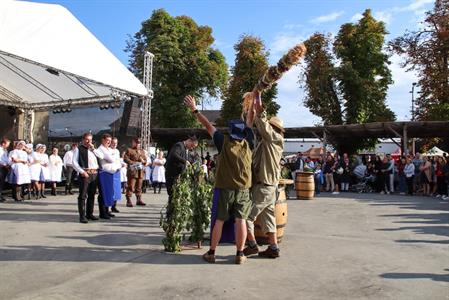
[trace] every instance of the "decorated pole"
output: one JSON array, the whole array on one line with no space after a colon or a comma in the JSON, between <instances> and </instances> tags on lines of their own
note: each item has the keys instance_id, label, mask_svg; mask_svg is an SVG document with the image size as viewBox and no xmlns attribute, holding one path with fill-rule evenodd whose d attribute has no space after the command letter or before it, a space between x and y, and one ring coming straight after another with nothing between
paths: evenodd
<instances>
[{"instance_id":1,"label":"decorated pole","mask_svg":"<svg viewBox=\"0 0 449 300\"><path fill-rule=\"evenodd\" d=\"M284 73L291 69L291 67L299 63L299 62L306 52L306 46L302 43L292 48L278 61L277 65L271 66L267 69L263 76L259 79L258 83L254 87L253 91L259 91L261 92L270 87L277 81L281 78ZM242 116L248 112L251 108L253 100L252 92L248 92L244 94L243 99L244 99L243 106Z\"/></svg>"}]
</instances>

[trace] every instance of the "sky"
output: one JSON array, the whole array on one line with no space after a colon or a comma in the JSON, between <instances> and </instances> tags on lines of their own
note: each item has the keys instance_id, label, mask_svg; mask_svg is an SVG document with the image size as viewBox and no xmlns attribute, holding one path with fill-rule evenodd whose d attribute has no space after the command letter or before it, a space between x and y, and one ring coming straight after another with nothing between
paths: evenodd
<instances>
[{"instance_id":1,"label":"sky","mask_svg":"<svg viewBox=\"0 0 449 300\"><path fill-rule=\"evenodd\" d=\"M270 53L269 60L273 65L292 46L306 39L315 32L324 32L336 35L341 25L348 22L357 22L364 10L370 8L373 12L374 17L385 22L388 33L386 40L391 40L409 30L416 30L424 18L424 12L433 8L433 0L304 0L300 1L286 0L216 0L177 0L156 1L132 0L74 0L70 1L58 0L42 0L33 2L57 3L66 7L117 57L126 65L128 64L128 54L124 52L127 38L139 30L141 22L149 18L153 10L163 8L173 16L186 15L191 17L200 25L210 26L213 30L214 46L223 53L229 66L234 65L235 53L233 46L242 34L256 35L262 39ZM320 119L309 112L302 104L304 91L297 82L302 69L298 66L293 68L279 81L277 101L281 108L277 115L284 120L285 127L312 126L319 123ZM396 114L398 120L410 120L411 86L417 79L415 75L402 69L399 64L403 58L393 55L390 66L394 82L388 89L387 104ZM204 109L219 109L221 104L220 100L212 100ZM107 112L97 110L98 117L107 116Z\"/></svg>"}]
</instances>

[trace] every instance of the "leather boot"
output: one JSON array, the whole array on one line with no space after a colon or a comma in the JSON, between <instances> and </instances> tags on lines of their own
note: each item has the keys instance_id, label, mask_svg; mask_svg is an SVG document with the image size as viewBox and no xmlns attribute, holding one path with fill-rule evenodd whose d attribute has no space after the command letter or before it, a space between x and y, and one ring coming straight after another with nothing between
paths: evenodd
<instances>
[{"instance_id":1,"label":"leather boot","mask_svg":"<svg viewBox=\"0 0 449 300\"><path fill-rule=\"evenodd\" d=\"M43 188L40 192L40 196L43 198L46 198L45 194L45 190Z\"/></svg>"},{"instance_id":2,"label":"leather boot","mask_svg":"<svg viewBox=\"0 0 449 300\"><path fill-rule=\"evenodd\" d=\"M133 207L133 205L129 196L126 196L126 206L129 207Z\"/></svg>"},{"instance_id":3,"label":"leather boot","mask_svg":"<svg viewBox=\"0 0 449 300\"><path fill-rule=\"evenodd\" d=\"M137 198L136 205L140 206L144 206L147 204L145 203L141 200L141 195L136 195L136 200Z\"/></svg>"},{"instance_id":4,"label":"leather boot","mask_svg":"<svg viewBox=\"0 0 449 300\"><path fill-rule=\"evenodd\" d=\"M84 200L78 199L78 203L79 219L80 223L88 223L88 221L85 214L85 205Z\"/></svg>"}]
</instances>

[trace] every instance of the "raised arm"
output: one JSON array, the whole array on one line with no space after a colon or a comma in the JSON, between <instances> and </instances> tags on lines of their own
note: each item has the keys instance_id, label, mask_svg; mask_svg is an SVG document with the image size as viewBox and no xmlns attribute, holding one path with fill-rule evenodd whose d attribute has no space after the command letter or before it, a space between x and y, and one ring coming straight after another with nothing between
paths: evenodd
<instances>
[{"instance_id":1,"label":"raised arm","mask_svg":"<svg viewBox=\"0 0 449 300\"><path fill-rule=\"evenodd\" d=\"M216 132L216 129L210 122L201 112L197 110L196 105L195 98L189 95L184 98L184 103L189 109L196 117L197 119L203 126L208 132L211 137L213 137L215 132Z\"/></svg>"}]
</instances>

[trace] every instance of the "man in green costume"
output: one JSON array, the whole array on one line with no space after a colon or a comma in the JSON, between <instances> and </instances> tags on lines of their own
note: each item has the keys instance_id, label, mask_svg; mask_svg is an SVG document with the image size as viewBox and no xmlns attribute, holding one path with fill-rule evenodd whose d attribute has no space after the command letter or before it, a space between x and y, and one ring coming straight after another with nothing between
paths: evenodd
<instances>
[{"instance_id":1,"label":"man in green costume","mask_svg":"<svg viewBox=\"0 0 449 300\"><path fill-rule=\"evenodd\" d=\"M230 127L229 134L225 134L217 130L201 112L197 110L195 100L192 96L187 96L184 100L185 105L189 108L213 139L215 145L219 153L216 174L215 188L219 188L220 192L218 203L217 219L213 229L210 250L203 255L203 259L210 263L215 263L215 250L220 240L224 222L229 219L230 215L235 216L236 234L236 248L235 264L241 264L246 261L246 257L243 253L244 246L247 234L246 220L251 209L251 205L249 188L251 187L252 179L251 167L252 161L252 150L254 143L254 135L250 125L253 121L253 113L248 114L246 124L240 120L233 120L229 122Z\"/></svg>"},{"instance_id":2,"label":"man in green costume","mask_svg":"<svg viewBox=\"0 0 449 300\"><path fill-rule=\"evenodd\" d=\"M248 246L243 250L246 256L257 254L262 257L273 258L279 257L279 249L277 244L275 211L276 191L281 173L281 166L280 164L284 148L283 121L276 117L271 117L268 121L266 112L262 105L260 92L253 92L255 99L253 104L255 111L255 115L254 122L261 138L257 144L253 154L253 168L252 207L251 212L247 220L248 236ZM259 218L262 231L268 235L269 246L265 251L259 252L254 233L254 221Z\"/></svg>"}]
</instances>

